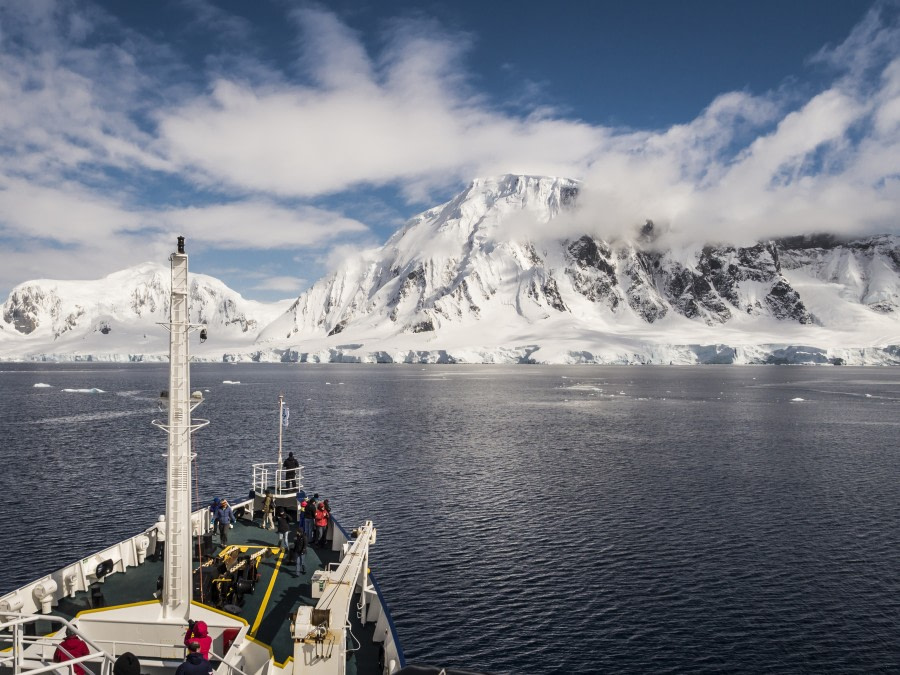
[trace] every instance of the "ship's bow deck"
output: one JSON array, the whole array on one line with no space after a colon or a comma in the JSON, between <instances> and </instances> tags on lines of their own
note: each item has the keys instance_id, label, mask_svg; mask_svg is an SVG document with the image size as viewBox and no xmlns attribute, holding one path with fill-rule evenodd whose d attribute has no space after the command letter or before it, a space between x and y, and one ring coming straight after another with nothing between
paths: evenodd
<instances>
[{"instance_id":1,"label":"ship's bow deck","mask_svg":"<svg viewBox=\"0 0 900 675\"><path fill-rule=\"evenodd\" d=\"M317 600L312 597L311 578L314 572L340 560L338 553L328 548L307 547L305 558L305 573L297 574L289 552L280 551L278 533L260 527L259 522L240 517L227 534L228 547L239 547L237 553L243 556L265 551L257 562L258 579L254 590L243 595L242 604L213 602L209 597L200 598L195 594L194 602L210 607L227 616L240 618L250 627L249 636L269 647L277 664L285 664L293 654L293 639L290 633L290 616L302 605L315 606ZM163 561L149 558L140 565L129 567L125 573L111 574L91 591L77 593L60 601L52 613L67 618L75 618L79 613L99 607L109 608L156 601L159 580L163 572ZM356 640L348 647L355 650L347 661L347 672L363 675L381 672L378 667L378 643L373 643L374 625L361 626L357 613L350 610L352 633ZM213 554L219 561L225 548L219 543L219 537L214 537ZM195 550L193 563L195 568L210 559ZM211 572L216 566L207 565Z\"/></svg>"}]
</instances>

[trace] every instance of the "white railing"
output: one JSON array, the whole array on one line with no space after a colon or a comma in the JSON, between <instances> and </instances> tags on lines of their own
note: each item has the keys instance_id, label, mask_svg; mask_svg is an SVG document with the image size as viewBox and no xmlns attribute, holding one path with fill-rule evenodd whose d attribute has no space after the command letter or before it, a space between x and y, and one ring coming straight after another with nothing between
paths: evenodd
<instances>
[{"instance_id":1,"label":"white railing","mask_svg":"<svg viewBox=\"0 0 900 675\"><path fill-rule=\"evenodd\" d=\"M293 469L284 469L275 462L253 464L253 475L252 488L256 495L263 496L267 490L271 490L276 498L281 497L295 496L298 491L302 489L302 473L304 466Z\"/></svg>"},{"instance_id":2,"label":"white railing","mask_svg":"<svg viewBox=\"0 0 900 675\"><path fill-rule=\"evenodd\" d=\"M114 663L114 659L71 625L69 621L60 617L16 612L0 611L0 670L8 669L16 675L25 672L36 675L45 672L58 672L63 668L68 668L71 674L74 664L81 664L87 673L94 673L95 669L90 667L99 661L99 675L111 675ZM42 621L60 624L70 630L87 644L92 649L88 655L71 658L62 663L56 663L52 660L63 637L26 635L25 626ZM58 634L59 629L53 631Z\"/></svg>"},{"instance_id":3,"label":"white railing","mask_svg":"<svg viewBox=\"0 0 900 675\"><path fill-rule=\"evenodd\" d=\"M390 675L406 665L404 654L386 602L383 597L374 574L370 572L363 577L364 582L357 587L360 592L360 597L356 609L357 615L363 625L375 623L373 641L382 643L384 651L384 673ZM352 540L347 531L333 518L329 518L329 537L332 542L332 550L340 552L341 560L349 550Z\"/></svg>"},{"instance_id":4,"label":"white railing","mask_svg":"<svg viewBox=\"0 0 900 675\"><path fill-rule=\"evenodd\" d=\"M113 574L125 572L127 568L139 565L156 550L157 536L160 527L165 528L165 521L160 521L134 536L67 565L28 584L0 597L0 612L16 611L26 614L49 614L52 607L65 597L74 597L77 592L89 592L92 585ZM191 512L191 528L194 535L208 534L212 531L210 511L205 507ZM252 502L246 500L233 505L235 509L241 506L252 508Z\"/></svg>"}]
</instances>

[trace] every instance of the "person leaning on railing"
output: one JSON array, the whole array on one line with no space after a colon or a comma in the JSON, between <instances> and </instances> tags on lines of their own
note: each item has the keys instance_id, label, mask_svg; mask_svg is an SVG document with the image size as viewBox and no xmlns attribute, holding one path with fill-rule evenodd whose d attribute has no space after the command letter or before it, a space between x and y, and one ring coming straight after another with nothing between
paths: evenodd
<instances>
[{"instance_id":1,"label":"person leaning on railing","mask_svg":"<svg viewBox=\"0 0 900 675\"><path fill-rule=\"evenodd\" d=\"M283 463L283 468L285 472L286 490L296 490L298 485L297 476L299 465L298 460L294 457L293 452L289 452L287 457Z\"/></svg>"}]
</instances>

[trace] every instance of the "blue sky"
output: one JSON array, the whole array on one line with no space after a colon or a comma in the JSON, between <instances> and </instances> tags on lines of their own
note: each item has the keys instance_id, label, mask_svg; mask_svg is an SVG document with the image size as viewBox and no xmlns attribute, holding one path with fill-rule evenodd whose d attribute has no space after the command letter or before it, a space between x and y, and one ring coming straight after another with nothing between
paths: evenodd
<instances>
[{"instance_id":1,"label":"blue sky","mask_svg":"<svg viewBox=\"0 0 900 675\"><path fill-rule=\"evenodd\" d=\"M0 294L32 278L95 278L146 260L164 261L177 234L187 235L193 270L217 276L248 298L268 300L295 296L343 257L379 245L409 217L456 194L476 176L506 173L561 175L583 180L582 209L571 230L613 236L648 218L666 225L672 242L734 241L818 231L855 235L900 231L900 5L896 2L805 1L570 2L559 6L525 2L327 2L177 0L157 3L69 0L0 1L0 241L3 247Z\"/></svg>"}]
</instances>

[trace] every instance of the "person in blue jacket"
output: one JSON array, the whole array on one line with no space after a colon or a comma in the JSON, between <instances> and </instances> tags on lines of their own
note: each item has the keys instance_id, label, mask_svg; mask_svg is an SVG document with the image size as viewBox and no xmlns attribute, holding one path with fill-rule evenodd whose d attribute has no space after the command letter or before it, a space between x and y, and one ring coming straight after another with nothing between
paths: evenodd
<instances>
[{"instance_id":1,"label":"person in blue jacket","mask_svg":"<svg viewBox=\"0 0 900 675\"><path fill-rule=\"evenodd\" d=\"M214 531L217 524L220 536L220 541L223 547L227 545L227 535L228 529L237 521L227 500L223 499L218 505L217 509L213 512L214 526Z\"/></svg>"},{"instance_id":2,"label":"person in blue jacket","mask_svg":"<svg viewBox=\"0 0 900 675\"><path fill-rule=\"evenodd\" d=\"M213 533L214 535L218 534L218 521L216 518L216 512L218 511L221 501L220 497L214 497L209 506L209 511L212 519Z\"/></svg>"}]
</instances>

